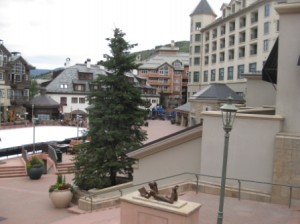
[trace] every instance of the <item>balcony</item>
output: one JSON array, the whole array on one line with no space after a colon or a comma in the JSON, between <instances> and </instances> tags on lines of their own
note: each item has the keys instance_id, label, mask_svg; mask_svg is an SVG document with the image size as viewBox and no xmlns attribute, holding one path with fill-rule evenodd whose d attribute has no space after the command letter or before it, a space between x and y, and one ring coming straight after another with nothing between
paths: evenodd
<instances>
[{"instance_id":1,"label":"balcony","mask_svg":"<svg viewBox=\"0 0 300 224\"><path fill-rule=\"evenodd\" d=\"M171 74L163 75L165 74L155 73L148 73L148 77L151 78L160 78L158 77L165 78L170 78L171 76Z\"/></svg>"},{"instance_id":2,"label":"balcony","mask_svg":"<svg viewBox=\"0 0 300 224\"><path fill-rule=\"evenodd\" d=\"M12 96L10 99L12 105L21 105L25 104L29 102L29 96Z\"/></svg>"}]
</instances>

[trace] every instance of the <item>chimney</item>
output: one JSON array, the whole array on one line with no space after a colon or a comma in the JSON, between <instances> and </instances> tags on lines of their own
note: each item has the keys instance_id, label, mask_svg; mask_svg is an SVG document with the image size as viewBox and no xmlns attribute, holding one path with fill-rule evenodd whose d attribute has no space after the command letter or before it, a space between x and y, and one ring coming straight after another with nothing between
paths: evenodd
<instances>
[{"instance_id":1,"label":"chimney","mask_svg":"<svg viewBox=\"0 0 300 224\"><path fill-rule=\"evenodd\" d=\"M70 58L66 58L65 65L64 63L65 68L69 67L70 65Z\"/></svg>"},{"instance_id":2,"label":"chimney","mask_svg":"<svg viewBox=\"0 0 300 224\"><path fill-rule=\"evenodd\" d=\"M171 42L171 48L174 48L175 47L175 43L173 39Z\"/></svg>"},{"instance_id":3,"label":"chimney","mask_svg":"<svg viewBox=\"0 0 300 224\"><path fill-rule=\"evenodd\" d=\"M89 68L91 67L91 59L88 58L86 61L86 65L88 69Z\"/></svg>"}]
</instances>

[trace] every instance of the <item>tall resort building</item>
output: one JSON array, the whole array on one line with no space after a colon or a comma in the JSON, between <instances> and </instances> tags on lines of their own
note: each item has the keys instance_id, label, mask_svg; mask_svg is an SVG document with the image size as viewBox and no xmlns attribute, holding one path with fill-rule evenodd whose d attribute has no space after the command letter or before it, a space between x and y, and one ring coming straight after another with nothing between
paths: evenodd
<instances>
[{"instance_id":1,"label":"tall resort building","mask_svg":"<svg viewBox=\"0 0 300 224\"><path fill-rule=\"evenodd\" d=\"M247 91L246 86L246 80L243 75L248 74L261 76L261 72L264 64L278 36L279 26L279 16L273 7L281 2L278 0L232 0L227 4L223 4L221 8L222 16L218 18L206 0L201 0L195 9L191 14L190 33L190 48L189 69L188 98L211 83L224 83L240 95L245 96Z\"/></svg>"}]
</instances>

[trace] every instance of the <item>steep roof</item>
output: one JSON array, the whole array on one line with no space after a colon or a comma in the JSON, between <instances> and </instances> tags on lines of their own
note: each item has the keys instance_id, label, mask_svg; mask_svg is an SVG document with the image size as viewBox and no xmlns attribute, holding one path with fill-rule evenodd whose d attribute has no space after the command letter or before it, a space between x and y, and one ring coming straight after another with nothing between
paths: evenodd
<instances>
[{"instance_id":1,"label":"steep roof","mask_svg":"<svg viewBox=\"0 0 300 224\"><path fill-rule=\"evenodd\" d=\"M79 84L85 84L85 92L81 92L81 94L85 94L90 91L89 84L88 86L90 80L79 80L79 73L92 73L93 75L93 79L96 79L98 75L106 75L105 71L98 66L94 65L90 65L88 68L86 64L76 64L76 65L68 67L49 83L46 88L48 94L49 93L75 93L74 89L73 87L74 83ZM64 88L60 88L62 84Z\"/></svg>"},{"instance_id":2,"label":"steep roof","mask_svg":"<svg viewBox=\"0 0 300 224\"><path fill-rule=\"evenodd\" d=\"M199 14L213 15L213 16L217 17L216 13L213 10L207 1L208 0L201 0L195 9L190 15L191 16Z\"/></svg>"},{"instance_id":3,"label":"steep roof","mask_svg":"<svg viewBox=\"0 0 300 224\"><path fill-rule=\"evenodd\" d=\"M217 83L213 84L211 84L205 88L199 91L190 97L190 99L201 100L217 100L226 101L229 96L230 96L233 98L233 102L243 102L245 101L242 96L240 96L237 94L230 88L225 84Z\"/></svg>"},{"instance_id":4,"label":"steep roof","mask_svg":"<svg viewBox=\"0 0 300 224\"><path fill-rule=\"evenodd\" d=\"M184 68L184 66L188 66L189 64L189 53L178 53L176 54L159 54L152 57L146 60L141 62L142 64L143 65L139 66L139 69L156 69L162 65L166 63L172 66L173 62L178 61L180 61L182 64L181 68L179 69L183 70Z\"/></svg>"},{"instance_id":5,"label":"steep roof","mask_svg":"<svg viewBox=\"0 0 300 224\"><path fill-rule=\"evenodd\" d=\"M36 107L43 107L52 108L59 107L60 104L54 100L49 96L48 97L45 93L45 90L41 90L41 94L33 98L27 105L32 106L30 105L34 105Z\"/></svg>"}]
</instances>

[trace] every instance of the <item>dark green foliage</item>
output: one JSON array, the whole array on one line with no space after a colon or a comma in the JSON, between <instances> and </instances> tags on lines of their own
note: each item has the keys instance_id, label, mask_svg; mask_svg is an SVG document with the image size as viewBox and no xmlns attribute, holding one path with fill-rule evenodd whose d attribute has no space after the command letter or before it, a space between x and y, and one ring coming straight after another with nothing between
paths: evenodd
<instances>
[{"instance_id":1,"label":"dark green foliage","mask_svg":"<svg viewBox=\"0 0 300 224\"><path fill-rule=\"evenodd\" d=\"M37 167L43 167L44 163L42 160L35 156L32 156L32 157L26 164L27 169L29 169L33 167L39 168Z\"/></svg>"},{"instance_id":2,"label":"dark green foliage","mask_svg":"<svg viewBox=\"0 0 300 224\"><path fill-rule=\"evenodd\" d=\"M143 125L143 120L146 115L146 111L138 108L145 103L141 98L141 94L139 89L135 87L132 77L124 75L140 65L135 64L135 56L128 51L135 47L124 40L125 33L118 29L114 29L114 38L108 38L109 46L111 50L111 55L105 55L106 60L98 63L103 65L108 71L106 76L99 76L92 84L98 86L98 90L92 91L88 97L89 103L95 106L89 112L90 129L87 134L91 139L90 144L85 144L76 151L75 158L75 166L77 171L75 175L75 184L82 189L99 188L116 185L117 174L121 173L131 175L133 160L126 156L127 153L141 146L146 137L145 133L141 131L141 125Z\"/></svg>"},{"instance_id":3,"label":"dark green foliage","mask_svg":"<svg viewBox=\"0 0 300 224\"><path fill-rule=\"evenodd\" d=\"M73 186L71 184L67 183L66 184L65 176L63 176L60 174L57 175L57 180L55 184L50 186L49 188L49 192L52 192L62 190L70 190L72 192L74 191Z\"/></svg>"},{"instance_id":4,"label":"dark green foliage","mask_svg":"<svg viewBox=\"0 0 300 224\"><path fill-rule=\"evenodd\" d=\"M30 99L32 99L35 95L39 93L39 87L37 81L35 79L31 79L30 94Z\"/></svg>"}]
</instances>

